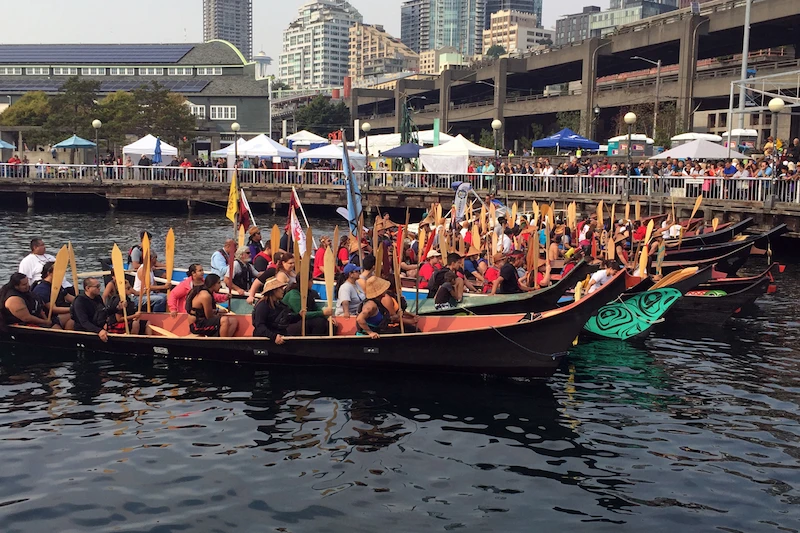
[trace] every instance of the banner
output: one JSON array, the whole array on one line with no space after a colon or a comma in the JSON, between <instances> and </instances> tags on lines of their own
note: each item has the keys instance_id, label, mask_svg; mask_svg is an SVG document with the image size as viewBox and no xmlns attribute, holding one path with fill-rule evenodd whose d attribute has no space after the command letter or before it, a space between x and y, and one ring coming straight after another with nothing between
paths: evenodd
<instances>
[{"instance_id":1,"label":"banner","mask_svg":"<svg viewBox=\"0 0 800 533\"><path fill-rule=\"evenodd\" d=\"M239 210L239 192L237 174L235 170L232 175L229 192L229 196L227 206L226 217L235 224L237 223L237 218Z\"/></svg>"},{"instance_id":2,"label":"banner","mask_svg":"<svg viewBox=\"0 0 800 533\"><path fill-rule=\"evenodd\" d=\"M304 232L296 214L296 210L294 205L290 205L289 217L290 221L290 233L293 239L298 245L301 255L305 254L307 245L305 232Z\"/></svg>"},{"instance_id":3,"label":"banner","mask_svg":"<svg viewBox=\"0 0 800 533\"><path fill-rule=\"evenodd\" d=\"M460 221L464 219L467 205L467 200L471 186L468 182L463 182L458 187L455 194L454 205L456 210L455 217L456 221Z\"/></svg>"}]
</instances>

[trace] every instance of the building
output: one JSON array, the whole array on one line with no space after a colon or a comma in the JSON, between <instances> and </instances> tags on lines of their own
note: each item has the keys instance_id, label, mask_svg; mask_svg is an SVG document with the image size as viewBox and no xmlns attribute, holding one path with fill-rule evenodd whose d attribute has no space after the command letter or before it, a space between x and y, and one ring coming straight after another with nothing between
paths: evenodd
<instances>
[{"instance_id":1,"label":"building","mask_svg":"<svg viewBox=\"0 0 800 533\"><path fill-rule=\"evenodd\" d=\"M298 18L290 24L283 34L283 46L278 65L278 78L294 89L311 89L342 86L349 71L350 37L350 27L363 21L361 14L345 0L316 0L300 6Z\"/></svg>"},{"instance_id":2,"label":"building","mask_svg":"<svg viewBox=\"0 0 800 533\"><path fill-rule=\"evenodd\" d=\"M617 27L639 21L646 18L663 14L677 9L677 0L611 0L609 10L591 14L589 28L591 37L604 37L614 32Z\"/></svg>"},{"instance_id":3,"label":"building","mask_svg":"<svg viewBox=\"0 0 800 533\"><path fill-rule=\"evenodd\" d=\"M592 15L600 12L601 8L597 6L585 6L581 13L566 15L556 21L556 30L555 45L560 46L574 42L580 42L590 37L590 23Z\"/></svg>"},{"instance_id":4,"label":"building","mask_svg":"<svg viewBox=\"0 0 800 533\"><path fill-rule=\"evenodd\" d=\"M482 32L483 28L485 0L408 0L401 6L401 40L410 48L419 53L444 47L454 47L465 56L475 56L482 52Z\"/></svg>"},{"instance_id":5,"label":"building","mask_svg":"<svg viewBox=\"0 0 800 533\"><path fill-rule=\"evenodd\" d=\"M449 65L461 65L465 64L463 55L458 52L454 47L444 47L434 50L429 50L420 54L420 65L419 70L421 74L430 74L437 75Z\"/></svg>"},{"instance_id":6,"label":"building","mask_svg":"<svg viewBox=\"0 0 800 533\"><path fill-rule=\"evenodd\" d=\"M491 23L489 29L483 30L483 54L485 55L491 47L497 45L502 47L508 53L515 53L548 46L553 44L555 32L537 27L537 20L536 15L517 11L503 10L491 15Z\"/></svg>"},{"instance_id":7,"label":"building","mask_svg":"<svg viewBox=\"0 0 800 533\"><path fill-rule=\"evenodd\" d=\"M358 22L349 28L349 46L350 50L349 63L349 74L355 82L359 82L366 78L375 78L402 72L419 71L419 55L404 44L401 40L391 36L379 25L368 25Z\"/></svg>"},{"instance_id":8,"label":"building","mask_svg":"<svg viewBox=\"0 0 800 533\"><path fill-rule=\"evenodd\" d=\"M252 0L203 0L203 38L206 42L215 39L225 40L235 45L249 61L253 56L252 37Z\"/></svg>"},{"instance_id":9,"label":"building","mask_svg":"<svg viewBox=\"0 0 800 533\"><path fill-rule=\"evenodd\" d=\"M13 103L28 91L42 91L50 95L57 94L66 80L74 76L101 82L99 93L105 95L120 91L131 91L154 80L170 91L183 95L198 121L195 150L215 150L232 140L231 123L239 122L243 136L268 131L268 80L256 80L255 63L249 63L238 49L229 42L218 40L199 44L88 44L0 45L0 101Z\"/></svg>"},{"instance_id":10,"label":"building","mask_svg":"<svg viewBox=\"0 0 800 533\"><path fill-rule=\"evenodd\" d=\"M511 10L535 15L537 23L541 28L542 16L542 0L485 0L485 18L484 29L489 29L491 24L491 16L500 11Z\"/></svg>"},{"instance_id":11,"label":"building","mask_svg":"<svg viewBox=\"0 0 800 533\"><path fill-rule=\"evenodd\" d=\"M431 0L406 0L401 7L401 41L414 51L420 53L430 49L430 16Z\"/></svg>"}]
</instances>

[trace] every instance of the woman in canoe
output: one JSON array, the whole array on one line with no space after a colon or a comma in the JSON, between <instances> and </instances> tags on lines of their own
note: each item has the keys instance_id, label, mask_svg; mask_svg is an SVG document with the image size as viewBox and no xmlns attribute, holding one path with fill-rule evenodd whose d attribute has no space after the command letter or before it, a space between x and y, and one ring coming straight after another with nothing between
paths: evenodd
<instances>
[{"instance_id":1,"label":"woman in canoe","mask_svg":"<svg viewBox=\"0 0 800 533\"><path fill-rule=\"evenodd\" d=\"M261 298L252 311L253 337L265 337L270 339L278 345L285 343L284 337L289 335L289 328L297 324L298 328L294 331L299 331L300 322L304 312L294 313L289 306L282 301L287 284L276 276L265 281Z\"/></svg>"},{"instance_id":2,"label":"woman in canoe","mask_svg":"<svg viewBox=\"0 0 800 533\"><path fill-rule=\"evenodd\" d=\"M57 315L53 315L54 320L48 320L44 311L44 303L31 293L28 277L22 273L15 273L10 278L9 282L0 289L0 315L4 324L9 325L16 324L41 327L45 328L62 329L58 323Z\"/></svg>"},{"instance_id":3,"label":"woman in canoe","mask_svg":"<svg viewBox=\"0 0 800 533\"><path fill-rule=\"evenodd\" d=\"M208 274L202 286L193 287L186 299L185 309L189 315L189 326L191 333L201 336L212 337L234 337L238 324L237 320L231 316L223 316L227 309L218 308L213 295L219 292L221 285L220 277L215 274Z\"/></svg>"},{"instance_id":4,"label":"woman in canoe","mask_svg":"<svg viewBox=\"0 0 800 533\"><path fill-rule=\"evenodd\" d=\"M390 287L391 282L374 276L367 280L365 293L366 299L362 304L357 319L358 335L367 335L373 339L379 338L380 334L390 334L399 332L399 326L393 326L389 324L398 324L401 317L399 309L393 315L382 302L383 297Z\"/></svg>"}]
</instances>

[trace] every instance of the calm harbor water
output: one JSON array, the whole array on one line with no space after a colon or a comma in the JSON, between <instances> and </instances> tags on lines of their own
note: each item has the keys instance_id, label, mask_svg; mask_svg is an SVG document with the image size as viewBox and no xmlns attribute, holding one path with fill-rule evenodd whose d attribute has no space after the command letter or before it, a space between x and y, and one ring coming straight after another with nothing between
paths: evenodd
<instances>
[{"instance_id":1,"label":"calm harbor water","mask_svg":"<svg viewBox=\"0 0 800 533\"><path fill-rule=\"evenodd\" d=\"M578 344L559 373L546 381L324 369L258 368L126 359L71 352L46 353L0 344L0 532L154 531L280 531L284 532L427 531L800 531L800 319L800 270L795 262L779 280L779 293L761 298L757 313L701 332L662 330L638 345L606 341ZM231 231L220 215L46 214L0 211L0 248L4 257L0 277L5 281L27 249L32 232L45 238L52 253L69 238L75 244L80 270L96 270L114 240L127 251L141 228L153 231L158 246L170 225L176 230L178 266L197 259L208 265L210 254Z\"/></svg>"}]
</instances>

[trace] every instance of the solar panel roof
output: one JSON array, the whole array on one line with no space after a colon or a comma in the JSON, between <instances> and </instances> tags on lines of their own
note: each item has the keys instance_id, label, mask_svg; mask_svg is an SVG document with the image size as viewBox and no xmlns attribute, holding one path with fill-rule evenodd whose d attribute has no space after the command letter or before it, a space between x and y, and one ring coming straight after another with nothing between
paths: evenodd
<instances>
[{"instance_id":1,"label":"solar panel roof","mask_svg":"<svg viewBox=\"0 0 800 533\"><path fill-rule=\"evenodd\" d=\"M150 64L175 64L196 45L190 44L51 44L30 45L0 45L0 64L26 65L31 64L98 65Z\"/></svg>"},{"instance_id":2,"label":"solar panel roof","mask_svg":"<svg viewBox=\"0 0 800 533\"><path fill-rule=\"evenodd\" d=\"M0 78L0 92L21 92L34 91L57 92L66 80L37 79L23 80L5 80ZM201 79L192 79L190 80L173 80L165 81L157 80L159 84L171 92L186 93L199 93L209 84L209 80ZM131 91L154 80L124 80L102 81L100 92Z\"/></svg>"}]
</instances>

